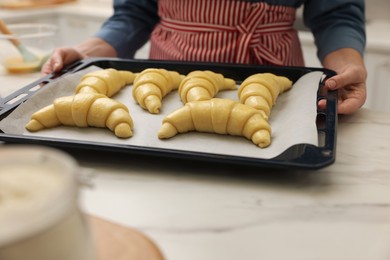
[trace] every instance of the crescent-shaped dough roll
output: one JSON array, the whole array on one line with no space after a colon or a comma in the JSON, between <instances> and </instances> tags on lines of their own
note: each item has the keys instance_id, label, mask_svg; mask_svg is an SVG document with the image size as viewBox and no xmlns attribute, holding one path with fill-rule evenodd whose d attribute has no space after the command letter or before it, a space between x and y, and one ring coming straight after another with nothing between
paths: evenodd
<instances>
[{"instance_id":1,"label":"crescent-shaped dough roll","mask_svg":"<svg viewBox=\"0 0 390 260\"><path fill-rule=\"evenodd\" d=\"M144 70L136 75L133 85L132 93L135 100L143 109L147 109L151 113L156 114L160 113L160 110L162 106L162 98L173 90L178 88L183 77L178 72L165 70L165 69L150 68Z\"/></svg>"},{"instance_id":2,"label":"crescent-shaped dough roll","mask_svg":"<svg viewBox=\"0 0 390 260\"><path fill-rule=\"evenodd\" d=\"M115 133L115 135L121 138L127 138L132 136L133 122L127 107L123 104L102 94L90 93L80 93L75 95L62 97L55 99L53 104L43 108L32 115L31 120L26 124L26 129L33 132L46 128L50 128L61 125L83 127L106 127Z\"/></svg>"},{"instance_id":3,"label":"crescent-shaped dough roll","mask_svg":"<svg viewBox=\"0 0 390 260\"><path fill-rule=\"evenodd\" d=\"M282 93L288 90L292 87L292 81L286 77L282 76L278 76L271 73L259 73L250 76L243 81L240 86L238 90L238 96L241 103L246 104L255 108L262 111L263 115L266 119L269 117L272 108L275 103L278 96Z\"/></svg>"},{"instance_id":4,"label":"crescent-shaped dough roll","mask_svg":"<svg viewBox=\"0 0 390 260\"><path fill-rule=\"evenodd\" d=\"M210 100L188 102L182 107L167 116L163 119L163 123L158 133L158 138L163 139L170 138L179 133L185 133L190 131L209 132L220 134L225 134L243 136L250 140L258 146L263 148L269 146L271 137L271 127L258 110L254 108L229 99L214 98Z\"/></svg>"},{"instance_id":5,"label":"crescent-shaped dough roll","mask_svg":"<svg viewBox=\"0 0 390 260\"><path fill-rule=\"evenodd\" d=\"M183 103L191 102L192 101L207 100L211 99L216 96L217 93L222 90L232 90L236 89L236 82L232 79L228 78L224 78L222 74L207 70L205 71L201 71L197 70L189 73L182 81L179 87L178 91L181 99Z\"/></svg>"},{"instance_id":6,"label":"crescent-shaped dough roll","mask_svg":"<svg viewBox=\"0 0 390 260\"><path fill-rule=\"evenodd\" d=\"M106 95L108 97L112 96L118 92L125 86L133 83L135 78L135 74L129 71L121 70L117 70L112 68L95 71L85 74L81 79L75 90L76 93L86 93L84 92L93 93L98 93Z\"/></svg>"}]
</instances>

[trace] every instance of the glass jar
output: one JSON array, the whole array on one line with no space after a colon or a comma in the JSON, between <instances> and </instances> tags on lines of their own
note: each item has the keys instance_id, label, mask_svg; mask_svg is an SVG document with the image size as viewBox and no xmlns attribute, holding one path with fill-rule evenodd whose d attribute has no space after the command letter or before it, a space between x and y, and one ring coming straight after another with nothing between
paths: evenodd
<instances>
[{"instance_id":1,"label":"glass jar","mask_svg":"<svg viewBox=\"0 0 390 260\"><path fill-rule=\"evenodd\" d=\"M78 206L78 190L79 186L76 176L79 168L75 160L63 152L50 148L30 146L19 146L0 146L0 259L15 260L91 260L95 258L92 236L85 218Z\"/></svg>"}]
</instances>

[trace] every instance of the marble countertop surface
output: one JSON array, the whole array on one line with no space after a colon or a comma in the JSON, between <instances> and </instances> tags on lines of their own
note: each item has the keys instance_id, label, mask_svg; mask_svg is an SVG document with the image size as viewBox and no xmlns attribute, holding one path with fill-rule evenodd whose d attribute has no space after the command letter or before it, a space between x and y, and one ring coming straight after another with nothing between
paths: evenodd
<instances>
[{"instance_id":1,"label":"marble countertop surface","mask_svg":"<svg viewBox=\"0 0 390 260\"><path fill-rule=\"evenodd\" d=\"M83 211L141 231L150 237L160 248L168 260L213 260L217 259L232 260L240 259L253 260L263 259L282 260L390 260L390 113L362 109L355 114L350 116L340 116L338 120L336 162L328 167L318 170L278 170L217 164L140 156L129 154L112 154L105 152L72 151L71 155L76 158L81 167L80 176L85 184L81 191L80 202Z\"/></svg>"},{"instance_id":2,"label":"marble countertop surface","mask_svg":"<svg viewBox=\"0 0 390 260\"><path fill-rule=\"evenodd\" d=\"M86 212L144 232L158 245L168 260L234 260L238 259L253 260L265 259L282 260L390 260L390 114L361 108L355 115L339 117L336 163L319 170L285 171L249 167L231 166L201 162L186 162L178 160L128 155L113 155L101 152L71 152L78 161L82 170L80 174L86 185L82 188L80 200L82 209ZM2 74L0 96L5 96L40 77L39 73L8 78ZM73 8L69 5L63 8Z\"/></svg>"},{"instance_id":3,"label":"marble countertop surface","mask_svg":"<svg viewBox=\"0 0 390 260\"><path fill-rule=\"evenodd\" d=\"M177 160L126 155L112 156L108 153L74 153L82 168L81 175L87 185L81 191L81 205L84 211L142 231L154 240L168 260L213 260L217 259L232 260L240 259L253 260L263 259L282 260L390 260L390 114L363 109L351 116L339 117L337 155L335 164L319 170L296 170L286 171L205 163L185 162Z\"/></svg>"}]
</instances>

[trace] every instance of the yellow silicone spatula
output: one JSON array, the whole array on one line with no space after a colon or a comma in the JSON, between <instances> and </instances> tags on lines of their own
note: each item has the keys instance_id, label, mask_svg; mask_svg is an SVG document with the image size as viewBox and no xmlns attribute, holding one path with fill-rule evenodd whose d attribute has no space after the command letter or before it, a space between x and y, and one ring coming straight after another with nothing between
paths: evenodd
<instances>
[{"instance_id":1,"label":"yellow silicone spatula","mask_svg":"<svg viewBox=\"0 0 390 260\"><path fill-rule=\"evenodd\" d=\"M38 57L32 53L15 37L10 37L9 41L18 49L21 54L24 61L29 62L35 61L39 60L39 57ZM1 18L0 21L0 31L4 34L9 35L13 35L11 31L10 31L5 23Z\"/></svg>"}]
</instances>

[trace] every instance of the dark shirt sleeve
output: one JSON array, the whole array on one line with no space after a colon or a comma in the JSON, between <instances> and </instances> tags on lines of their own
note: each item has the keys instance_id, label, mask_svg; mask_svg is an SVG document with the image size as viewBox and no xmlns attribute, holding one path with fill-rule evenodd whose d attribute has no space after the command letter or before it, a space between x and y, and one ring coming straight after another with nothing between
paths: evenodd
<instances>
[{"instance_id":1,"label":"dark shirt sleeve","mask_svg":"<svg viewBox=\"0 0 390 260\"><path fill-rule=\"evenodd\" d=\"M318 58L322 61L327 54L338 49L345 48L353 48L360 52L363 56L366 42L365 25L365 5L364 0L307 0L305 4L303 13L305 25L310 28L315 38L315 43L318 50Z\"/></svg>"},{"instance_id":2,"label":"dark shirt sleeve","mask_svg":"<svg viewBox=\"0 0 390 260\"><path fill-rule=\"evenodd\" d=\"M157 0L114 0L114 14L103 24L101 28L96 34L96 36L108 42L116 51L119 58L133 58L136 51L144 45L147 42L154 27L159 20L157 4Z\"/></svg>"}]
</instances>

